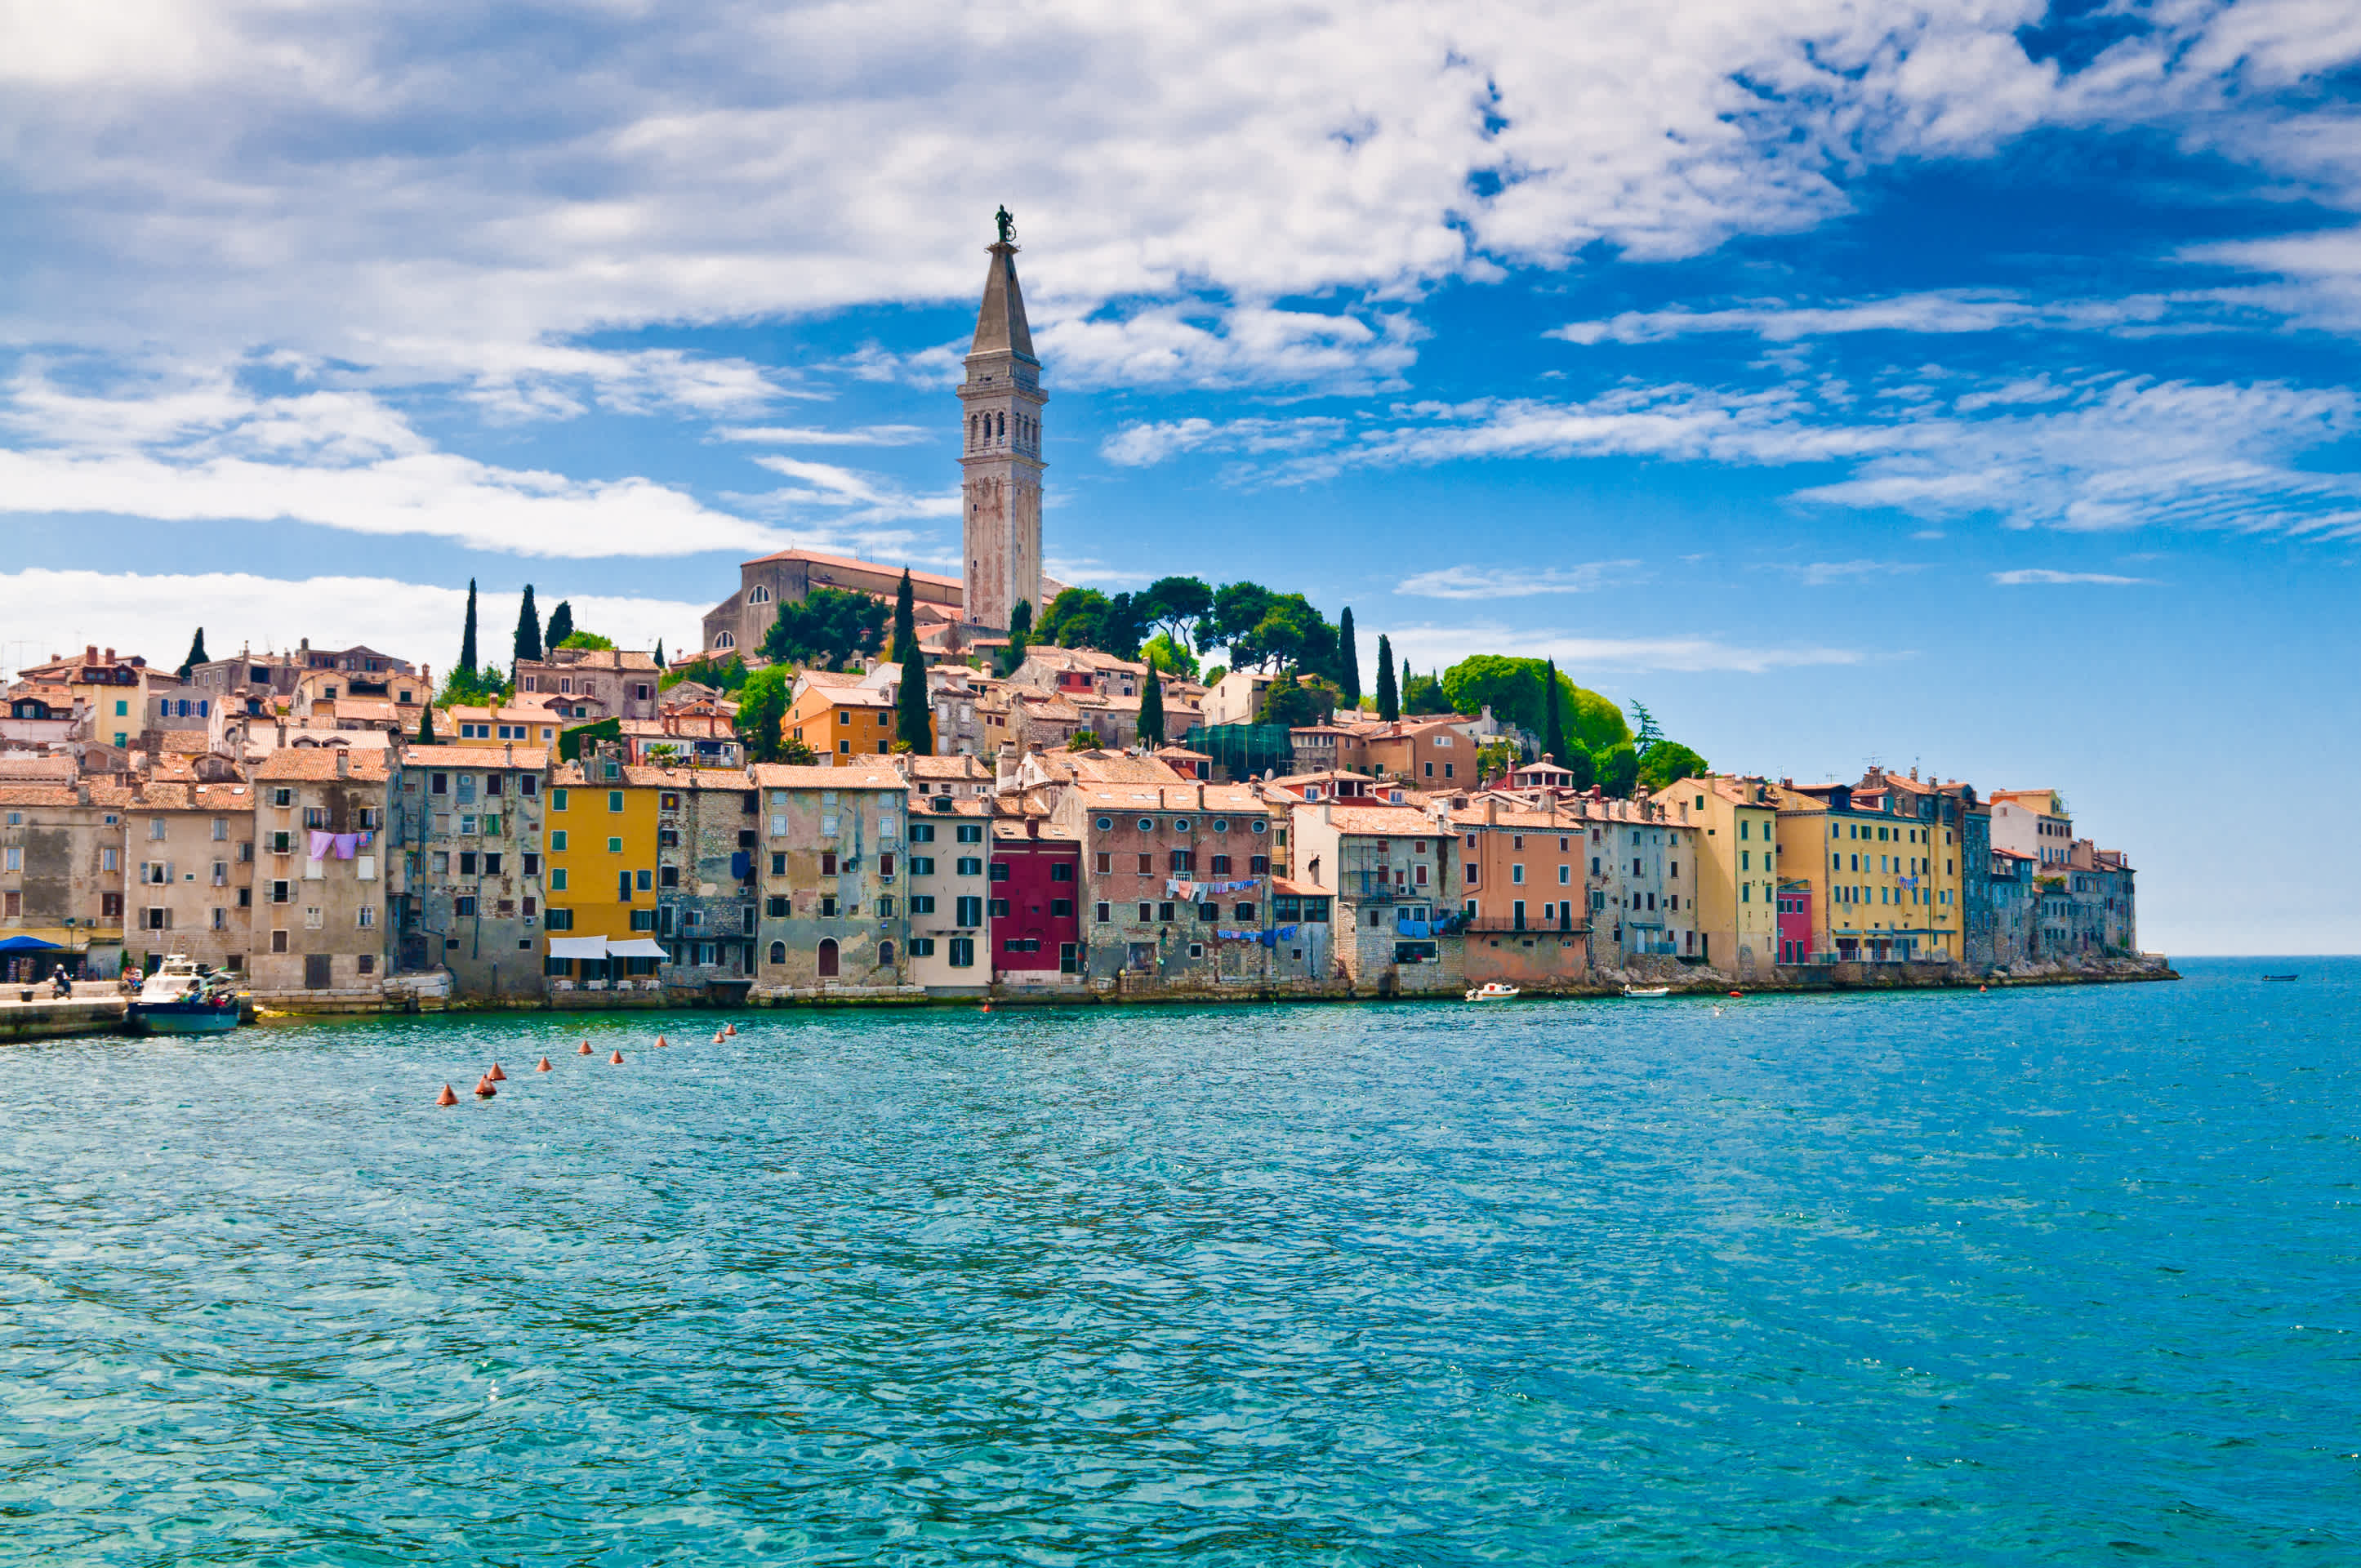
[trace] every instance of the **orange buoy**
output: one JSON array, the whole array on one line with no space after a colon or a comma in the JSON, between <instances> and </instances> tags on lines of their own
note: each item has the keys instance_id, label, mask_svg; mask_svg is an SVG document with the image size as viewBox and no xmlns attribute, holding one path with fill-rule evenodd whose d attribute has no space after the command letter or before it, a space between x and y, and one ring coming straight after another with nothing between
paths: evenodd
<instances>
[{"instance_id":1,"label":"orange buoy","mask_svg":"<svg viewBox=\"0 0 2361 1568\"><path fill-rule=\"evenodd\" d=\"M544 1056L541 1058L535 1071L544 1073L554 1070L548 1058Z\"/></svg>"},{"instance_id":2,"label":"orange buoy","mask_svg":"<svg viewBox=\"0 0 2361 1568\"><path fill-rule=\"evenodd\" d=\"M488 1079L479 1080L473 1091L478 1098L489 1098L496 1095L497 1090Z\"/></svg>"},{"instance_id":3,"label":"orange buoy","mask_svg":"<svg viewBox=\"0 0 2361 1568\"><path fill-rule=\"evenodd\" d=\"M720 1032L717 1031L712 1043L719 1044L725 1042L725 1036Z\"/></svg>"},{"instance_id":4,"label":"orange buoy","mask_svg":"<svg viewBox=\"0 0 2361 1568\"><path fill-rule=\"evenodd\" d=\"M1736 998L1742 997L1742 992L1734 990L1727 993L1731 997Z\"/></svg>"},{"instance_id":5,"label":"orange buoy","mask_svg":"<svg viewBox=\"0 0 2361 1568\"><path fill-rule=\"evenodd\" d=\"M438 1106L451 1106L458 1103L457 1098L450 1085L446 1083L443 1088L440 1094L434 1102Z\"/></svg>"},{"instance_id":6,"label":"orange buoy","mask_svg":"<svg viewBox=\"0 0 2361 1568\"><path fill-rule=\"evenodd\" d=\"M489 1071L485 1076L486 1080L495 1082L506 1080L506 1076L499 1063L495 1061Z\"/></svg>"},{"instance_id":7,"label":"orange buoy","mask_svg":"<svg viewBox=\"0 0 2361 1568\"><path fill-rule=\"evenodd\" d=\"M668 1043L665 1036L660 1034L656 1038L654 1044L659 1048L667 1048Z\"/></svg>"},{"instance_id":8,"label":"orange buoy","mask_svg":"<svg viewBox=\"0 0 2361 1568\"><path fill-rule=\"evenodd\" d=\"M610 1052L609 1065L621 1065L624 1059L619 1048Z\"/></svg>"},{"instance_id":9,"label":"orange buoy","mask_svg":"<svg viewBox=\"0 0 2361 1568\"><path fill-rule=\"evenodd\" d=\"M1988 985L1979 984L1979 990L1980 993L1988 992Z\"/></svg>"},{"instance_id":10,"label":"orange buoy","mask_svg":"<svg viewBox=\"0 0 2361 1568\"><path fill-rule=\"evenodd\" d=\"M577 1054L586 1055L593 1054L588 1041L585 1039L580 1044L577 1049Z\"/></svg>"},{"instance_id":11,"label":"orange buoy","mask_svg":"<svg viewBox=\"0 0 2361 1568\"><path fill-rule=\"evenodd\" d=\"M734 1036L738 1032L733 1022L727 1025L723 1033L728 1036Z\"/></svg>"}]
</instances>

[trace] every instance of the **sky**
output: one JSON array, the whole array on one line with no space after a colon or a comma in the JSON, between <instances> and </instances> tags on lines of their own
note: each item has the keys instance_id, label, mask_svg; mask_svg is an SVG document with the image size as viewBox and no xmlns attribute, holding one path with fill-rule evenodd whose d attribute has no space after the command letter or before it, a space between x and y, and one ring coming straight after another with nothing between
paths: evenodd
<instances>
[{"instance_id":1,"label":"sky","mask_svg":"<svg viewBox=\"0 0 2361 1568\"><path fill-rule=\"evenodd\" d=\"M94 642L176 664L201 624L211 650L361 641L441 669L456 655L465 587L480 583L487 649L505 648L522 586L625 644L686 650L746 558L792 544L956 572L958 380L998 204L1009 207L1047 389L1045 552L1057 576L1115 591L1174 572L1302 592L1427 670L1477 652L1545 656L1729 769L1810 782L1911 765L1992 788L2059 787L2085 832L2139 868L2142 946L2172 953L2361 952L2361 833L2338 804L2266 836L2233 824L2300 778L2360 778L2361 9L2332 0L2133 5L1733 0L1320 5L591 3L587 5L0 4L0 669Z\"/></svg>"}]
</instances>

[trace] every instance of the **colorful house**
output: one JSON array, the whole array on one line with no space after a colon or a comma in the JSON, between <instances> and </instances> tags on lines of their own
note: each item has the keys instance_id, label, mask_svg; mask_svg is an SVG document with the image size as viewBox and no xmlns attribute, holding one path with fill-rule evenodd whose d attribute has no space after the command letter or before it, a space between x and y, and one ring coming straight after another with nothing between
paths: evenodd
<instances>
[{"instance_id":1,"label":"colorful house","mask_svg":"<svg viewBox=\"0 0 2361 1568\"><path fill-rule=\"evenodd\" d=\"M994 984L1001 987L1081 986L1084 981L1081 951L1081 845L1076 834L1033 815L993 820L988 905Z\"/></svg>"},{"instance_id":2,"label":"colorful house","mask_svg":"<svg viewBox=\"0 0 2361 1568\"><path fill-rule=\"evenodd\" d=\"M658 789L653 781L634 780L616 748L602 745L586 759L559 766L550 778L545 816L546 916L545 971L558 992L575 988L607 989L620 981L653 981L667 954L655 939L658 927Z\"/></svg>"},{"instance_id":3,"label":"colorful house","mask_svg":"<svg viewBox=\"0 0 2361 1568\"><path fill-rule=\"evenodd\" d=\"M759 936L763 949L756 995L790 996L832 992L898 992L908 984L906 824L906 782L889 767L761 765L752 770L761 797L763 866Z\"/></svg>"},{"instance_id":4,"label":"colorful house","mask_svg":"<svg viewBox=\"0 0 2361 1568\"><path fill-rule=\"evenodd\" d=\"M1763 779L1730 776L1683 779L1657 792L1653 799L1674 817L1694 828L1697 870L1695 917L1701 958L1743 976L1780 962L1775 945L1780 941L1776 861L1777 807Z\"/></svg>"}]
</instances>

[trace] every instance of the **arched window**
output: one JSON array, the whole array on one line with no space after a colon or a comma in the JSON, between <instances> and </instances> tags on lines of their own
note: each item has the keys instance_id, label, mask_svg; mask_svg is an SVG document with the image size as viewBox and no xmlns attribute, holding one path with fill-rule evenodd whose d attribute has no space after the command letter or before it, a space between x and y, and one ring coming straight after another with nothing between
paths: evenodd
<instances>
[{"instance_id":1,"label":"arched window","mask_svg":"<svg viewBox=\"0 0 2361 1568\"><path fill-rule=\"evenodd\" d=\"M754 606L770 602L773 596L766 586L757 585L747 594L747 602Z\"/></svg>"},{"instance_id":2,"label":"arched window","mask_svg":"<svg viewBox=\"0 0 2361 1568\"><path fill-rule=\"evenodd\" d=\"M768 961L774 964L785 964L786 954L785 944L782 941L774 941L769 945Z\"/></svg>"},{"instance_id":3,"label":"arched window","mask_svg":"<svg viewBox=\"0 0 2361 1568\"><path fill-rule=\"evenodd\" d=\"M880 942L878 953L878 964L883 967L891 967L895 962L895 945L890 939Z\"/></svg>"},{"instance_id":4,"label":"arched window","mask_svg":"<svg viewBox=\"0 0 2361 1568\"><path fill-rule=\"evenodd\" d=\"M717 650L728 650L734 649L735 643L734 634L726 630L718 634L714 643Z\"/></svg>"},{"instance_id":5,"label":"arched window","mask_svg":"<svg viewBox=\"0 0 2361 1568\"><path fill-rule=\"evenodd\" d=\"M838 942L832 938L823 938L818 947L818 975L823 978L837 977L840 973L840 954Z\"/></svg>"}]
</instances>

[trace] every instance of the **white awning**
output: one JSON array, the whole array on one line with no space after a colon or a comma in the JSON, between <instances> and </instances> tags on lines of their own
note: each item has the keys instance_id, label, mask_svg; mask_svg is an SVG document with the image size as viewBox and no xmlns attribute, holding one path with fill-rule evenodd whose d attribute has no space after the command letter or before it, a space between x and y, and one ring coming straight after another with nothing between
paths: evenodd
<instances>
[{"instance_id":1,"label":"white awning","mask_svg":"<svg viewBox=\"0 0 2361 1568\"><path fill-rule=\"evenodd\" d=\"M606 957L609 949L606 939L599 937L575 938L551 936L549 939L548 957L565 959L599 959Z\"/></svg>"},{"instance_id":2,"label":"white awning","mask_svg":"<svg viewBox=\"0 0 2361 1568\"><path fill-rule=\"evenodd\" d=\"M670 955L664 948L652 938L637 938L625 941L608 940L605 947L606 956L622 958L646 958L668 959Z\"/></svg>"}]
</instances>

